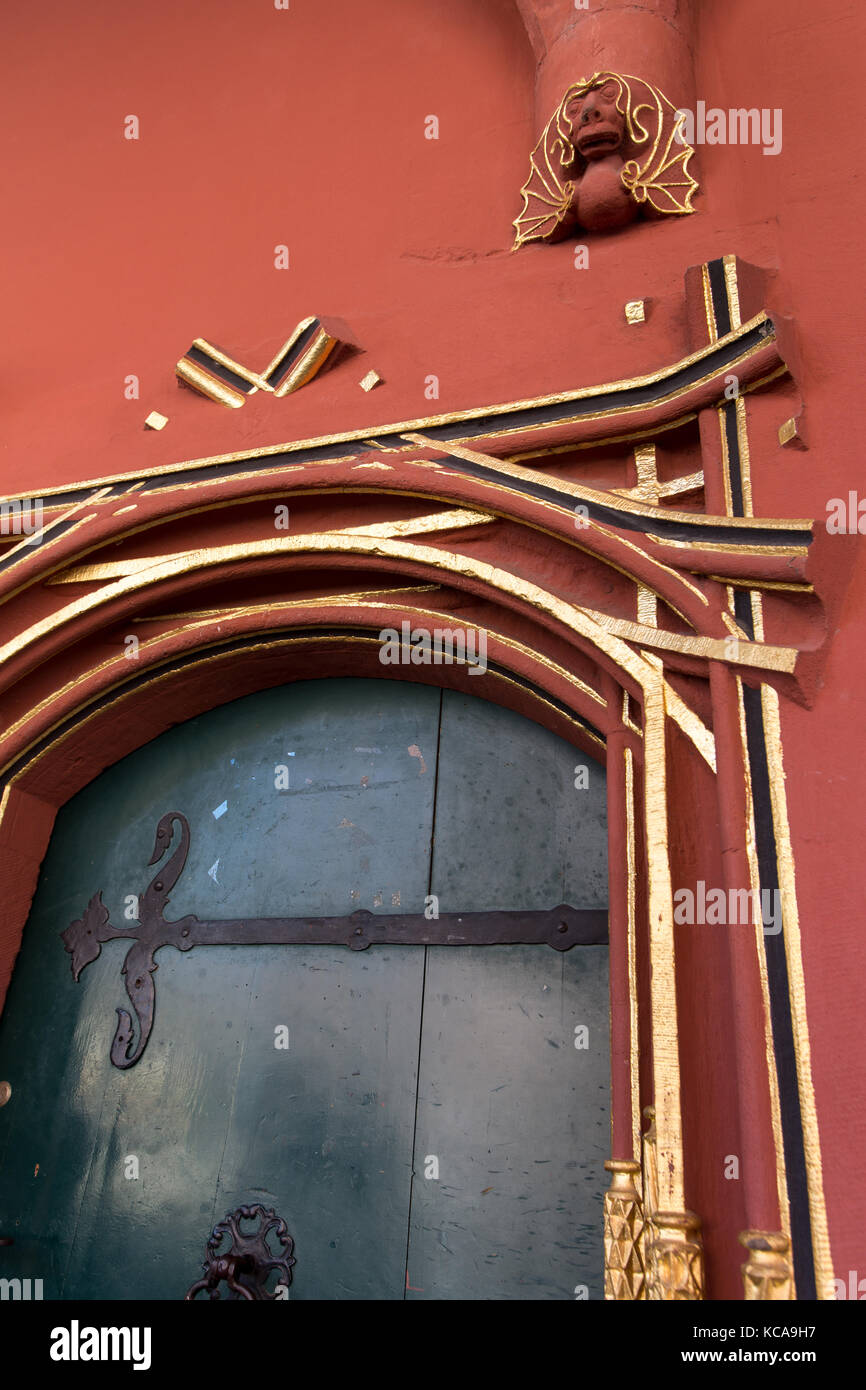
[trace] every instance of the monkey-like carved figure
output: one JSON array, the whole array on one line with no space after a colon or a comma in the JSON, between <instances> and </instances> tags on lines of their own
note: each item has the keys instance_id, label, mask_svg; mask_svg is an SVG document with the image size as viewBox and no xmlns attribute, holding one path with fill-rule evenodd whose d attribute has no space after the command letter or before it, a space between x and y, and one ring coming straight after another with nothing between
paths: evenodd
<instances>
[{"instance_id":1,"label":"monkey-like carved figure","mask_svg":"<svg viewBox=\"0 0 866 1390\"><path fill-rule=\"evenodd\" d=\"M699 186L687 168L694 151L681 136L682 118L664 95L645 80L606 71L570 85L531 156L531 174L522 189L523 207L515 222L515 249L530 240L556 241L582 231L613 231L641 217L692 213L691 199Z\"/></svg>"}]
</instances>

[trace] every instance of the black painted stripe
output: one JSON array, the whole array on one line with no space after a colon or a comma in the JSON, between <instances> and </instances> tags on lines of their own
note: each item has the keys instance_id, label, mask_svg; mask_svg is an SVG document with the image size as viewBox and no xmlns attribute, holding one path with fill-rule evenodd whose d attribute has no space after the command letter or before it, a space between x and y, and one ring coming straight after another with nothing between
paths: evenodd
<instances>
[{"instance_id":1,"label":"black painted stripe","mask_svg":"<svg viewBox=\"0 0 866 1390\"><path fill-rule=\"evenodd\" d=\"M734 614L737 621L749 640L754 640L754 624L750 590L734 589Z\"/></svg>"},{"instance_id":2,"label":"black painted stripe","mask_svg":"<svg viewBox=\"0 0 866 1390\"><path fill-rule=\"evenodd\" d=\"M207 654L237 653L261 645L263 640L277 640L281 638L364 637L372 641L378 641L371 628L350 626L271 629L245 638L214 643L152 667L115 687L111 691L78 709L7 768L1 785L5 786L28 764L50 748L52 744L74 729L82 719L110 706L119 698L171 671L179 672L200 661ZM575 709L552 695L536 684L499 663L487 661L487 670L506 677L529 692L543 699L561 713L580 725L584 730L605 744L606 736ZM455 620L452 628L475 627Z\"/></svg>"},{"instance_id":3,"label":"black painted stripe","mask_svg":"<svg viewBox=\"0 0 866 1390\"><path fill-rule=\"evenodd\" d=\"M779 934L764 933L764 949L767 966L773 1045L780 1103L780 1115L790 1213L792 1253L798 1300L816 1300L816 1287L805 1151L794 1042L785 939L785 921ZM777 848L773 823L766 741L760 690L743 686L747 741L755 819L756 846L761 890L776 893L779 889Z\"/></svg>"},{"instance_id":4,"label":"black painted stripe","mask_svg":"<svg viewBox=\"0 0 866 1390\"><path fill-rule=\"evenodd\" d=\"M683 392L705 377L719 372L750 350L758 347L773 330L772 323L768 320L695 362L691 363L663 379L643 385L605 391L578 399L516 409L507 413L491 412L472 419L423 428L425 436L442 441L494 434L505 429L516 430L533 426L554 425L563 421L577 420L599 413L632 407L650 406L669 396Z\"/></svg>"},{"instance_id":5,"label":"black painted stripe","mask_svg":"<svg viewBox=\"0 0 866 1390\"><path fill-rule=\"evenodd\" d=\"M203 467L186 469L149 478L141 490L146 494L172 488L179 484L201 480L221 479L275 468L284 463L293 464L319 462L346 456L359 456L370 452L369 446L362 441L352 441L340 445L324 444L296 451L273 454L266 458L245 458L217 463ZM237 505L242 505L244 499L240 499Z\"/></svg>"},{"instance_id":6,"label":"black painted stripe","mask_svg":"<svg viewBox=\"0 0 866 1390\"><path fill-rule=\"evenodd\" d=\"M244 394L249 394L253 389L253 384L197 347L192 346L185 355L186 359L191 361L201 366L211 375Z\"/></svg>"},{"instance_id":7,"label":"black painted stripe","mask_svg":"<svg viewBox=\"0 0 866 1390\"><path fill-rule=\"evenodd\" d=\"M728 481L731 500L731 508L733 516L744 516L743 487L735 402L727 400L722 407L723 421L728 457ZM708 273L710 282L712 307L716 330L720 337L731 331L731 314L722 258L708 262Z\"/></svg>"},{"instance_id":8,"label":"black painted stripe","mask_svg":"<svg viewBox=\"0 0 866 1390\"><path fill-rule=\"evenodd\" d=\"M726 284L723 258L708 262L708 269L712 301L715 318L716 333L720 337L725 336L732 331L731 317Z\"/></svg>"},{"instance_id":9,"label":"black painted stripe","mask_svg":"<svg viewBox=\"0 0 866 1390\"><path fill-rule=\"evenodd\" d=\"M474 461L449 454L443 456L455 471L492 481L512 492L572 509L579 502L586 506L588 517L623 530L686 541L702 541L719 544L741 544L746 550L752 545L807 547L812 541L812 530L722 527L711 524L678 522L661 513L656 517L642 516L594 502L584 502L550 484L535 483L515 478ZM277 468L282 463L300 464L325 461L336 456L359 456L370 452L370 445L362 440L339 445L339 455L332 444L313 446L307 449L271 455L267 460L239 459L146 479L140 491L147 495L191 481L206 481L244 475L257 470L255 466ZM63 494L62 501L71 505L89 494Z\"/></svg>"},{"instance_id":10,"label":"black painted stripe","mask_svg":"<svg viewBox=\"0 0 866 1390\"><path fill-rule=\"evenodd\" d=\"M43 527L39 542L34 542L28 547L26 552L17 551L14 547L0 558L0 573L24 561L31 554L38 553L41 544L48 540L54 540L73 528L78 523L78 517L67 520L61 519L48 523ZM27 538L25 532L14 538L19 543Z\"/></svg>"},{"instance_id":11,"label":"black painted stripe","mask_svg":"<svg viewBox=\"0 0 866 1390\"><path fill-rule=\"evenodd\" d=\"M307 327L295 342L291 345L266 378L269 385L276 387L282 382L291 369L300 359L304 351L321 326L317 318Z\"/></svg>"},{"instance_id":12,"label":"black painted stripe","mask_svg":"<svg viewBox=\"0 0 866 1390\"><path fill-rule=\"evenodd\" d=\"M456 455L446 454L449 466L468 475L496 482L507 490L572 509L579 504L586 507L588 517L625 530L658 535L671 539L745 545L805 546L811 543L811 530L722 527L711 523L685 523L665 516L662 510L657 517L637 514L576 497L551 485L515 478L479 462Z\"/></svg>"},{"instance_id":13,"label":"black painted stripe","mask_svg":"<svg viewBox=\"0 0 866 1390\"><path fill-rule=\"evenodd\" d=\"M137 480L134 478L123 480L112 485L109 496L114 497L124 495L137 485Z\"/></svg>"},{"instance_id":14,"label":"black painted stripe","mask_svg":"<svg viewBox=\"0 0 866 1390\"><path fill-rule=\"evenodd\" d=\"M729 481L732 515L737 516L745 516L744 499L737 422L736 405L734 401L726 401L722 408L725 436L729 461Z\"/></svg>"}]
</instances>

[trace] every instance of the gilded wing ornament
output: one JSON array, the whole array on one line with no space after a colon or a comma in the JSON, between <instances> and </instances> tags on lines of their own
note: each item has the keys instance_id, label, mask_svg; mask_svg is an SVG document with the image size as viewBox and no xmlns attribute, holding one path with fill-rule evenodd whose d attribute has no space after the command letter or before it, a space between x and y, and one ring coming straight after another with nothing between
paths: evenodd
<instances>
[{"instance_id":1,"label":"gilded wing ornament","mask_svg":"<svg viewBox=\"0 0 866 1390\"><path fill-rule=\"evenodd\" d=\"M513 250L532 240L549 240L571 208L575 188L586 169L586 161L577 150L574 134L581 103L588 93L614 82L618 90L616 108L624 122L623 151L626 156L620 175L624 187L637 206L647 205L661 215L683 215L693 212L692 198L699 186L687 168L694 151L682 135L684 117L660 91L642 78L602 71L569 86L531 155L529 177L521 190L524 205L513 224L516 232Z\"/></svg>"},{"instance_id":2,"label":"gilded wing ornament","mask_svg":"<svg viewBox=\"0 0 866 1390\"><path fill-rule=\"evenodd\" d=\"M572 181L563 179L564 170L574 161L574 149L567 134L561 129L566 101L574 89L570 88L548 123L530 158L530 176L522 188L523 208L513 223L516 235L513 250L530 240L547 239L561 222L569 208L574 186Z\"/></svg>"}]
</instances>

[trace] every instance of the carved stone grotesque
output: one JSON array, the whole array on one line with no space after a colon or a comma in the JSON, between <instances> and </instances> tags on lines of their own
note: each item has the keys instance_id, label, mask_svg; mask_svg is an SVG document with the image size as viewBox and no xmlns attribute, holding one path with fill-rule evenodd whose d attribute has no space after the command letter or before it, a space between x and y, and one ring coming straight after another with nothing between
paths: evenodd
<instances>
[{"instance_id":1,"label":"carved stone grotesque","mask_svg":"<svg viewBox=\"0 0 866 1390\"><path fill-rule=\"evenodd\" d=\"M515 249L530 240L556 241L582 232L612 231L645 216L692 213L691 199L698 185L687 169L694 151L681 136L682 118L668 99L643 79L612 73L600 73L570 85L532 154L530 175L522 189L523 207L515 222Z\"/></svg>"}]
</instances>

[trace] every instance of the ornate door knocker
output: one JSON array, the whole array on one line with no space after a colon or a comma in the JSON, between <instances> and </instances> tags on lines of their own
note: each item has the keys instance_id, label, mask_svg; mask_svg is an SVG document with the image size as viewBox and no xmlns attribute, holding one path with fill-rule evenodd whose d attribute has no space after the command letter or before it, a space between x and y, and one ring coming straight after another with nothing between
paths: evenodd
<instances>
[{"instance_id":1,"label":"ornate door knocker","mask_svg":"<svg viewBox=\"0 0 866 1390\"><path fill-rule=\"evenodd\" d=\"M228 1288L227 1300L274 1301L286 1297L292 1274L294 1241L288 1233L285 1221L272 1209L257 1204L237 1208L216 1225L208 1238L203 1266L205 1274L190 1287L185 1296L185 1301L193 1301L202 1290L207 1291L211 1301L220 1299L219 1285L224 1281ZM266 1239L273 1230L282 1248L282 1254L276 1257ZM258 1227L247 1235L241 1228L241 1221L258 1220ZM273 1291L268 1291L267 1282L273 1270L278 1271L280 1276ZM228 1248L220 1249L227 1237L229 1241Z\"/></svg>"}]
</instances>

